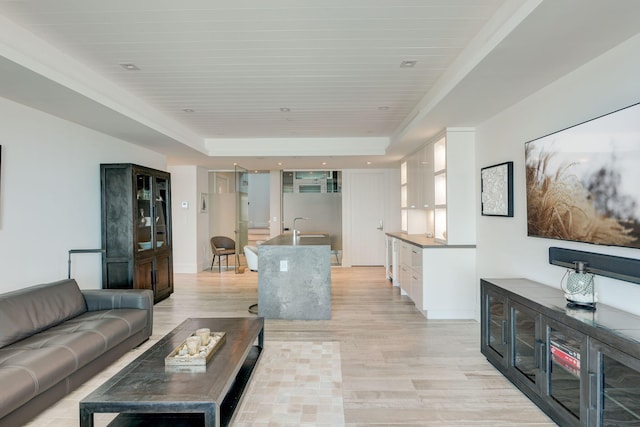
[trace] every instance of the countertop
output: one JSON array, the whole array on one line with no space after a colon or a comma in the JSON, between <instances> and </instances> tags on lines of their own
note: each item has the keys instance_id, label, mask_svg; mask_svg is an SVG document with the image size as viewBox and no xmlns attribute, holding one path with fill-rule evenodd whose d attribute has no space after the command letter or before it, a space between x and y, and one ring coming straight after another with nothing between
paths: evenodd
<instances>
[{"instance_id":1,"label":"countertop","mask_svg":"<svg viewBox=\"0 0 640 427\"><path fill-rule=\"evenodd\" d=\"M292 234L282 234L264 242L260 245L273 246L331 246L331 239L328 234L318 233L301 233L301 236L297 237L294 245Z\"/></svg>"},{"instance_id":2,"label":"countertop","mask_svg":"<svg viewBox=\"0 0 640 427\"><path fill-rule=\"evenodd\" d=\"M451 245L439 242L432 238L427 237L423 234L409 234L402 232L387 232L386 235L391 237L396 238L412 245L420 247L424 249L433 248L475 248L477 245Z\"/></svg>"}]
</instances>

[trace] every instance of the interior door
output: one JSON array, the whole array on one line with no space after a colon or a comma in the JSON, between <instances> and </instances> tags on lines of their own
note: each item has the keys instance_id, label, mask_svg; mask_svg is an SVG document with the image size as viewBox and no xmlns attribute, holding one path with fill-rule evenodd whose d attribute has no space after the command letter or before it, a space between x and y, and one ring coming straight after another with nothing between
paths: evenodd
<instances>
[{"instance_id":1,"label":"interior door","mask_svg":"<svg viewBox=\"0 0 640 427\"><path fill-rule=\"evenodd\" d=\"M352 173L351 178L350 202L351 206L351 217L350 256L352 266L384 266L385 255L384 212L385 177L384 172L365 172L361 173Z\"/></svg>"},{"instance_id":2,"label":"interior door","mask_svg":"<svg viewBox=\"0 0 640 427\"><path fill-rule=\"evenodd\" d=\"M248 207L249 203L248 198L248 190L249 186L248 179L248 171L236 164L235 169L236 217L235 236L236 248L235 273L239 273L240 261L239 254L243 252L245 246L248 242L248 224L249 220L248 215Z\"/></svg>"}]
</instances>

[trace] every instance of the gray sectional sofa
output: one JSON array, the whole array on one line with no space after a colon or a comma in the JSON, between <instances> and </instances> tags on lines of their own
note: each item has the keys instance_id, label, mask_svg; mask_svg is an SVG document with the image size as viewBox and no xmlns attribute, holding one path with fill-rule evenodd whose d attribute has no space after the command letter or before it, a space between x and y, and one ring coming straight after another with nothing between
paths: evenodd
<instances>
[{"instance_id":1,"label":"gray sectional sofa","mask_svg":"<svg viewBox=\"0 0 640 427\"><path fill-rule=\"evenodd\" d=\"M31 287L0 295L0 426L15 426L22 425L134 347L148 339L152 332L153 314L153 293L148 290L80 290L75 280L70 279Z\"/></svg>"}]
</instances>

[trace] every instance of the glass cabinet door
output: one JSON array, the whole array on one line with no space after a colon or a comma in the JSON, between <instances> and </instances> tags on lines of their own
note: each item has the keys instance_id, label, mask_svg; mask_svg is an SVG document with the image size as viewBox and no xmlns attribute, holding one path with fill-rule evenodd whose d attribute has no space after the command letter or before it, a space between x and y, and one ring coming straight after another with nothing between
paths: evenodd
<instances>
[{"instance_id":1,"label":"glass cabinet door","mask_svg":"<svg viewBox=\"0 0 640 427\"><path fill-rule=\"evenodd\" d=\"M526 380L524 381L535 389L537 384L537 376L540 366L540 353L543 342L538 339L538 314L532 310L518 304L510 303L511 315L512 333L514 338L512 342L512 365L516 370Z\"/></svg>"},{"instance_id":2,"label":"glass cabinet door","mask_svg":"<svg viewBox=\"0 0 640 427\"><path fill-rule=\"evenodd\" d=\"M507 351L507 313L506 298L500 295L491 293L487 293L486 297L487 311L486 339L487 347L491 349L501 359L506 361Z\"/></svg>"},{"instance_id":3,"label":"glass cabinet door","mask_svg":"<svg viewBox=\"0 0 640 427\"><path fill-rule=\"evenodd\" d=\"M606 345L592 340L593 357L590 371L594 372L599 384L592 386L591 393L596 395L598 417L594 417L597 421L593 425L604 426L640 426L640 361L610 347Z\"/></svg>"},{"instance_id":4,"label":"glass cabinet door","mask_svg":"<svg viewBox=\"0 0 640 427\"><path fill-rule=\"evenodd\" d=\"M155 177L154 193L155 211L155 218L153 219L155 236L155 244L157 248L167 247L170 243L169 241L168 226L167 221L169 217L167 210L169 205L168 196L169 198L168 180L163 177Z\"/></svg>"},{"instance_id":5,"label":"glass cabinet door","mask_svg":"<svg viewBox=\"0 0 640 427\"><path fill-rule=\"evenodd\" d=\"M152 219L153 215L152 208L152 197L151 193L152 187L152 179L150 175L144 174L135 174L136 192L136 208L134 214L134 221L136 225L136 241L138 252L152 249Z\"/></svg>"},{"instance_id":6,"label":"glass cabinet door","mask_svg":"<svg viewBox=\"0 0 640 427\"><path fill-rule=\"evenodd\" d=\"M582 419L581 408L587 408L581 405L582 391L582 356L587 354L586 337L574 330L563 325L548 322L546 326L547 348L547 385L546 390L551 403L570 420L572 424L578 425Z\"/></svg>"}]
</instances>

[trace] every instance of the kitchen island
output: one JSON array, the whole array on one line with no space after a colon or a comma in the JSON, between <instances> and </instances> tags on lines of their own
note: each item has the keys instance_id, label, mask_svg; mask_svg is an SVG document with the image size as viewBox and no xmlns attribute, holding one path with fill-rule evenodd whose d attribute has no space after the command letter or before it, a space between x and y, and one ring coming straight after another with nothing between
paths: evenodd
<instances>
[{"instance_id":1,"label":"kitchen island","mask_svg":"<svg viewBox=\"0 0 640 427\"><path fill-rule=\"evenodd\" d=\"M329 234L301 234L294 239L293 234L283 234L269 240L258 246L258 315L267 319L306 320L325 320L331 318L331 270L330 265L331 243Z\"/></svg>"}]
</instances>

